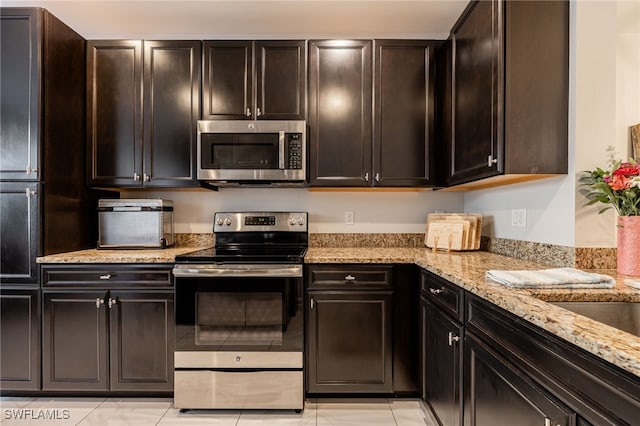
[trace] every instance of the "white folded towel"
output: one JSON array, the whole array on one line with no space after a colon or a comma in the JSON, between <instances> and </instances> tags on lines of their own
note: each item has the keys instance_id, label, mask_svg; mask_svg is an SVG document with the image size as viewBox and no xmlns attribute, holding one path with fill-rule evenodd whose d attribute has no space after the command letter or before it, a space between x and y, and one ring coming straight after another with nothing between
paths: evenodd
<instances>
[{"instance_id":1,"label":"white folded towel","mask_svg":"<svg viewBox=\"0 0 640 426\"><path fill-rule=\"evenodd\" d=\"M485 273L486 278L496 282L510 287L521 288L612 288L615 284L615 279L607 275L586 272L573 268L552 268L554 269L536 270L490 270Z\"/></svg>"},{"instance_id":2,"label":"white folded towel","mask_svg":"<svg viewBox=\"0 0 640 426\"><path fill-rule=\"evenodd\" d=\"M632 287L639 289L640 289L640 278L628 278L624 280L624 283L629 286Z\"/></svg>"}]
</instances>

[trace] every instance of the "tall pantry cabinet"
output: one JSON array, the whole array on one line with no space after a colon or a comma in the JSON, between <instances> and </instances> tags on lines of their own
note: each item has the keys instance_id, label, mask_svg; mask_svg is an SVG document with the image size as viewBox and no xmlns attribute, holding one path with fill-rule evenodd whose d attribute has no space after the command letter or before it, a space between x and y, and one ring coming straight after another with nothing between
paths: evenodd
<instances>
[{"instance_id":1,"label":"tall pantry cabinet","mask_svg":"<svg viewBox=\"0 0 640 426\"><path fill-rule=\"evenodd\" d=\"M85 146L84 142L85 122L85 40L47 11L40 8L0 8L1 71L0 112L0 241L0 386L3 390L35 390L40 388L40 295L37 256L87 248L95 244L95 199L85 186Z\"/></svg>"}]
</instances>

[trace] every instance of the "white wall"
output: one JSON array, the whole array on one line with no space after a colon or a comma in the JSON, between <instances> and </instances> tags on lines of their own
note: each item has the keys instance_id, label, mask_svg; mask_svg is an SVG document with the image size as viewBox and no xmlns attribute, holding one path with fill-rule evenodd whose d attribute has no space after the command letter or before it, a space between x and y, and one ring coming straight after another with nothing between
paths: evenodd
<instances>
[{"instance_id":1,"label":"white wall","mask_svg":"<svg viewBox=\"0 0 640 426\"><path fill-rule=\"evenodd\" d=\"M128 191L121 194L122 198L151 198L156 197L174 200L174 219L177 233L202 233L211 232L213 213L217 211L258 210L309 211L310 233L420 233L425 232L426 214L434 211L463 212L463 196L459 193L451 193L427 191L395 192L364 192L360 191L338 192L320 192L294 188L223 188L218 192L203 190L184 190L147 192ZM355 223L351 225L344 225L344 210L354 211Z\"/></svg>"},{"instance_id":2,"label":"white wall","mask_svg":"<svg viewBox=\"0 0 640 426\"><path fill-rule=\"evenodd\" d=\"M508 238L579 247L615 247L615 215L611 212L600 215L596 213L602 206L583 207L585 200L578 191L578 180L581 171L607 166L606 147L612 144L623 159L629 155L628 127L640 121L640 1L591 1L579 0L571 3L570 97L569 128L569 174L563 177L500 188L467 193L464 199L465 211L482 213L492 218L483 234L501 238ZM511 209L527 208L527 228L511 227Z\"/></svg>"}]
</instances>

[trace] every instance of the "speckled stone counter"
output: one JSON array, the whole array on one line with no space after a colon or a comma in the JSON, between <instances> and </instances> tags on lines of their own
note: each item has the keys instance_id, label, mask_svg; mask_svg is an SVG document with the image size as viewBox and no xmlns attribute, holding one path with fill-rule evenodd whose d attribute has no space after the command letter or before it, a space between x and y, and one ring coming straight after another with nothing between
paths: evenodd
<instances>
[{"instance_id":1,"label":"speckled stone counter","mask_svg":"<svg viewBox=\"0 0 640 426\"><path fill-rule=\"evenodd\" d=\"M442 277L512 313L640 377L640 338L545 302L548 301L621 301L640 302L640 290L624 285L624 277L618 276L614 270L602 270L594 271L614 276L617 281L613 289L570 289L536 290L513 289L485 280L485 272L490 269L545 269L550 265L514 259L506 256L483 252L433 253L430 249L416 248L310 248L305 259L305 263L413 263Z\"/></svg>"},{"instance_id":2,"label":"speckled stone counter","mask_svg":"<svg viewBox=\"0 0 640 426\"><path fill-rule=\"evenodd\" d=\"M64 263L68 264L95 263L174 263L175 256L197 250L205 247L171 247L164 249L141 249L119 250L103 250L91 249L50 255L36 258L38 263Z\"/></svg>"}]
</instances>

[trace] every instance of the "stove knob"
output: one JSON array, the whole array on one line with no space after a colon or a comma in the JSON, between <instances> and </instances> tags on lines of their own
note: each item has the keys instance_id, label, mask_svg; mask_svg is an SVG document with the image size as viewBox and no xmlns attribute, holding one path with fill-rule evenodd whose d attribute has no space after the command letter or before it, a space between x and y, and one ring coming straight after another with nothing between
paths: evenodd
<instances>
[{"instance_id":1,"label":"stove knob","mask_svg":"<svg viewBox=\"0 0 640 426\"><path fill-rule=\"evenodd\" d=\"M294 225L296 224L296 219L295 217L291 217L289 223L289 224L293 226Z\"/></svg>"},{"instance_id":2,"label":"stove knob","mask_svg":"<svg viewBox=\"0 0 640 426\"><path fill-rule=\"evenodd\" d=\"M305 222L303 217L299 217L301 218L298 218L297 222L300 226L304 225Z\"/></svg>"},{"instance_id":3,"label":"stove knob","mask_svg":"<svg viewBox=\"0 0 640 426\"><path fill-rule=\"evenodd\" d=\"M220 218L217 218L216 224L220 226L222 226L224 223L224 219L222 217L218 217Z\"/></svg>"},{"instance_id":4,"label":"stove knob","mask_svg":"<svg viewBox=\"0 0 640 426\"><path fill-rule=\"evenodd\" d=\"M232 222L231 218L228 217L224 219L224 223L226 226L230 226Z\"/></svg>"}]
</instances>

